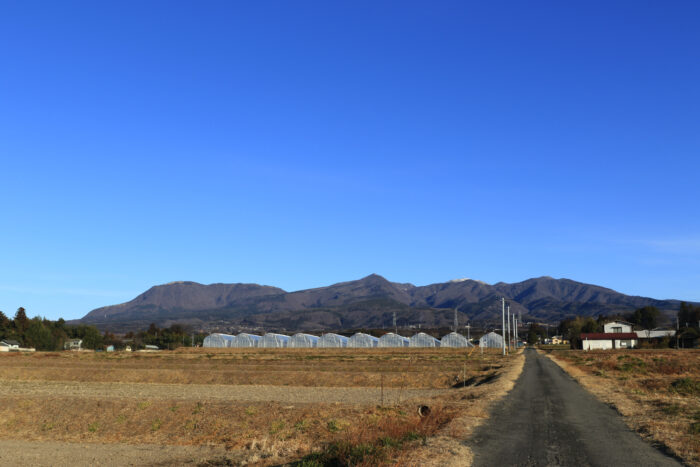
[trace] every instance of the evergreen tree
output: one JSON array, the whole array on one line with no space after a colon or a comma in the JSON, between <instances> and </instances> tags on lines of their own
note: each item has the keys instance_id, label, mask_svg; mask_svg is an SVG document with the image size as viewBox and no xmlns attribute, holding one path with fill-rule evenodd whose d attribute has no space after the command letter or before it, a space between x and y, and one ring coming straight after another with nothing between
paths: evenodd
<instances>
[{"instance_id":1,"label":"evergreen tree","mask_svg":"<svg viewBox=\"0 0 700 467\"><path fill-rule=\"evenodd\" d=\"M681 327L697 328L700 327L700 306L694 306L691 304L685 302L681 302L680 307L678 314L678 320Z\"/></svg>"},{"instance_id":2,"label":"evergreen tree","mask_svg":"<svg viewBox=\"0 0 700 467\"><path fill-rule=\"evenodd\" d=\"M50 328L46 326L39 317L31 320L28 324L24 339L24 346L34 347L36 350L45 351L57 350L57 345Z\"/></svg>"},{"instance_id":3,"label":"evergreen tree","mask_svg":"<svg viewBox=\"0 0 700 467\"><path fill-rule=\"evenodd\" d=\"M564 320L560 323L558 330L561 335L570 342L571 348L576 349L581 347L581 333L592 333L601 332L604 320L596 320L590 317L580 317Z\"/></svg>"},{"instance_id":4,"label":"evergreen tree","mask_svg":"<svg viewBox=\"0 0 700 467\"><path fill-rule=\"evenodd\" d=\"M628 320L633 323L641 326L645 329L650 330L656 328L658 325L658 319L660 315L659 311L656 307L650 306L646 306L636 310L633 314L628 317Z\"/></svg>"},{"instance_id":5,"label":"evergreen tree","mask_svg":"<svg viewBox=\"0 0 700 467\"><path fill-rule=\"evenodd\" d=\"M14 324L19 334L23 336L26 331L27 327L28 327L29 321L27 317L25 309L23 307L19 307L14 317Z\"/></svg>"},{"instance_id":6,"label":"evergreen tree","mask_svg":"<svg viewBox=\"0 0 700 467\"><path fill-rule=\"evenodd\" d=\"M0 330L5 330L10 328L11 323L10 321L5 314L1 311L0 312Z\"/></svg>"},{"instance_id":7,"label":"evergreen tree","mask_svg":"<svg viewBox=\"0 0 700 467\"><path fill-rule=\"evenodd\" d=\"M11 332L11 325L12 323L2 311L0 311L0 339L8 338Z\"/></svg>"},{"instance_id":8,"label":"evergreen tree","mask_svg":"<svg viewBox=\"0 0 700 467\"><path fill-rule=\"evenodd\" d=\"M83 334L84 335L80 337L83 339L83 347L90 349L101 349L103 346L103 338L99 331L96 327L92 326L84 326Z\"/></svg>"}]
</instances>

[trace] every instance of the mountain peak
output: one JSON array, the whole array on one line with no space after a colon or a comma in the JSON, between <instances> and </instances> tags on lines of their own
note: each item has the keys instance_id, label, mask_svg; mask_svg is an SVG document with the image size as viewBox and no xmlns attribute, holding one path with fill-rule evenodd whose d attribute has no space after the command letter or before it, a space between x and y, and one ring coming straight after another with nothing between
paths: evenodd
<instances>
[{"instance_id":1,"label":"mountain peak","mask_svg":"<svg viewBox=\"0 0 700 467\"><path fill-rule=\"evenodd\" d=\"M373 273L369 275L360 279L361 281L370 280L380 280L387 281L387 279L380 275L375 273Z\"/></svg>"},{"instance_id":2,"label":"mountain peak","mask_svg":"<svg viewBox=\"0 0 700 467\"><path fill-rule=\"evenodd\" d=\"M472 282L476 282L480 284L486 285L490 285L489 284L483 281L469 278L456 278L458 279L453 279L448 282L453 283L457 283L470 281Z\"/></svg>"}]
</instances>

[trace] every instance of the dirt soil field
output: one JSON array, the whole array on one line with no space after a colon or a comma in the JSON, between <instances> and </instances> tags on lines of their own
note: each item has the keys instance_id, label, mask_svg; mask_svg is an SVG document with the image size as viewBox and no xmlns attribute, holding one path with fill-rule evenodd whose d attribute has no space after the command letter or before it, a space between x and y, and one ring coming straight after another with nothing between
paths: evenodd
<instances>
[{"instance_id":1,"label":"dirt soil field","mask_svg":"<svg viewBox=\"0 0 700 467\"><path fill-rule=\"evenodd\" d=\"M24 453L22 457L12 456L12 463L22 465L59 465L75 451L73 465L91 465L101 453L104 463L127 465L219 464L238 465L273 465L287 463L324 450L329 444L353 442L380 446L369 463L406 461L418 447L443 445L442 454L451 452L444 441L464 436L467 431L456 422L468 411L478 419L488 416L484 407L491 398L486 388L498 383L503 372L512 368L515 360L491 352L481 353L462 349L326 349L308 350L190 349L152 354L48 353L0 355L0 418L1 461L11 453ZM416 410L422 404L432 408L431 414L421 418Z\"/></svg>"},{"instance_id":2,"label":"dirt soil field","mask_svg":"<svg viewBox=\"0 0 700 467\"><path fill-rule=\"evenodd\" d=\"M547 354L590 392L617 410L624 418L627 425L649 441L693 466L700 466L700 350L640 350L580 351L552 351Z\"/></svg>"},{"instance_id":3,"label":"dirt soil field","mask_svg":"<svg viewBox=\"0 0 700 467\"><path fill-rule=\"evenodd\" d=\"M0 462L4 465L26 466L49 465L53 467L88 466L108 465L117 467L128 466L178 465L193 466L213 464L219 461L224 465L231 459L232 453L221 447L199 446L172 446L80 443L54 442L36 442L13 440L0 440ZM241 462L246 458L241 454Z\"/></svg>"},{"instance_id":4,"label":"dirt soil field","mask_svg":"<svg viewBox=\"0 0 700 467\"><path fill-rule=\"evenodd\" d=\"M0 380L146 383L300 386L319 387L386 387L448 388L455 384L454 377L463 370L464 352L447 349L199 349L186 349L172 352L144 353L81 353L73 352L22 354L16 353L4 354L0 364Z\"/></svg>"},{"instance_id":5,"label":"dirt soil field","mask_svg":"<svg viewBox=\"0 0 700 467\"><path fill-rule=\"evenodd\" d=\"M417 398L428 398L444 393L448 389L385 388L349 387L313 387L238 385L214 385L138 383L114 383L39 381L6 381L0 387L0 396L63 397L73 397L103 399L156 399L252 402L273 401L281 403L336 403L364 405L376 405L381 403L382 397L386 404L396 404L408 399Z\"/></svg>"}]
</instances>

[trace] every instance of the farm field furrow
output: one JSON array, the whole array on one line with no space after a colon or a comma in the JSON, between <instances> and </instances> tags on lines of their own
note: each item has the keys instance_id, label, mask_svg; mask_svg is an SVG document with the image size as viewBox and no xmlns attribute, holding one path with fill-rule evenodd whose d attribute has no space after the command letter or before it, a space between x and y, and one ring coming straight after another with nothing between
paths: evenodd
<instances>
[{"instance_id":1,"label":"farm field furrow","mask_svg":"<svg viewBox=\"0 0 700 467\"><path fill-rule=\"evenodd\" d=\"M130 398L187 400L218 400L244 402L274 401L284 403L333 403L371 405L379 405L383 394L385 403L399 403L407 399L420 397L429 398L443 393L447 390L401 388L351 387L347 388L337 387L294 387L290 386L228 385L160 384L73 382L39 381L5 381L0 387L0 396L98 398L96 399Z\"/></svg>"}]
</instances>

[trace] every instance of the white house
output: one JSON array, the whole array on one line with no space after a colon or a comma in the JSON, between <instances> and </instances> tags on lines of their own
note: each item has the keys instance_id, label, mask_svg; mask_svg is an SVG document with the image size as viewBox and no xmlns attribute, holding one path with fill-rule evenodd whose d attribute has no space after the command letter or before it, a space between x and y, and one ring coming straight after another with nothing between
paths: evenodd
<instances>
[{"instance_id":1,"label":"white house","mask_svg":"<svg viewBox=\"0 0 700 467\"><path fill-rule=\"evenodd\" d=\"M0 351L4 352L13 351L18 351L19 349L20 343L17 341L9 339L5 339L1 341L0 342Z\"/></svg>"},{"instance_id":2,"label":"white house","mask_svg":"<svg viewBox=\"0 0 700 467\"><path fill-rule=\"evenodd\" d=\"M637 334L633 332L608 332L604 333L582 333L580 337L581 338L583 350L589 350L620 349L633 348L637 346L638 340Z\"/></svg>"},{"instance_id":3,"label":"white house","mask_svg":"<svg viewBox=\"0 0 700 467\"><path fill-rule=\"evenodd\" d=\"M64 342L64 350L81 350L82 343L82 339L70 339Z\"/></svg>"}]
</instances>

